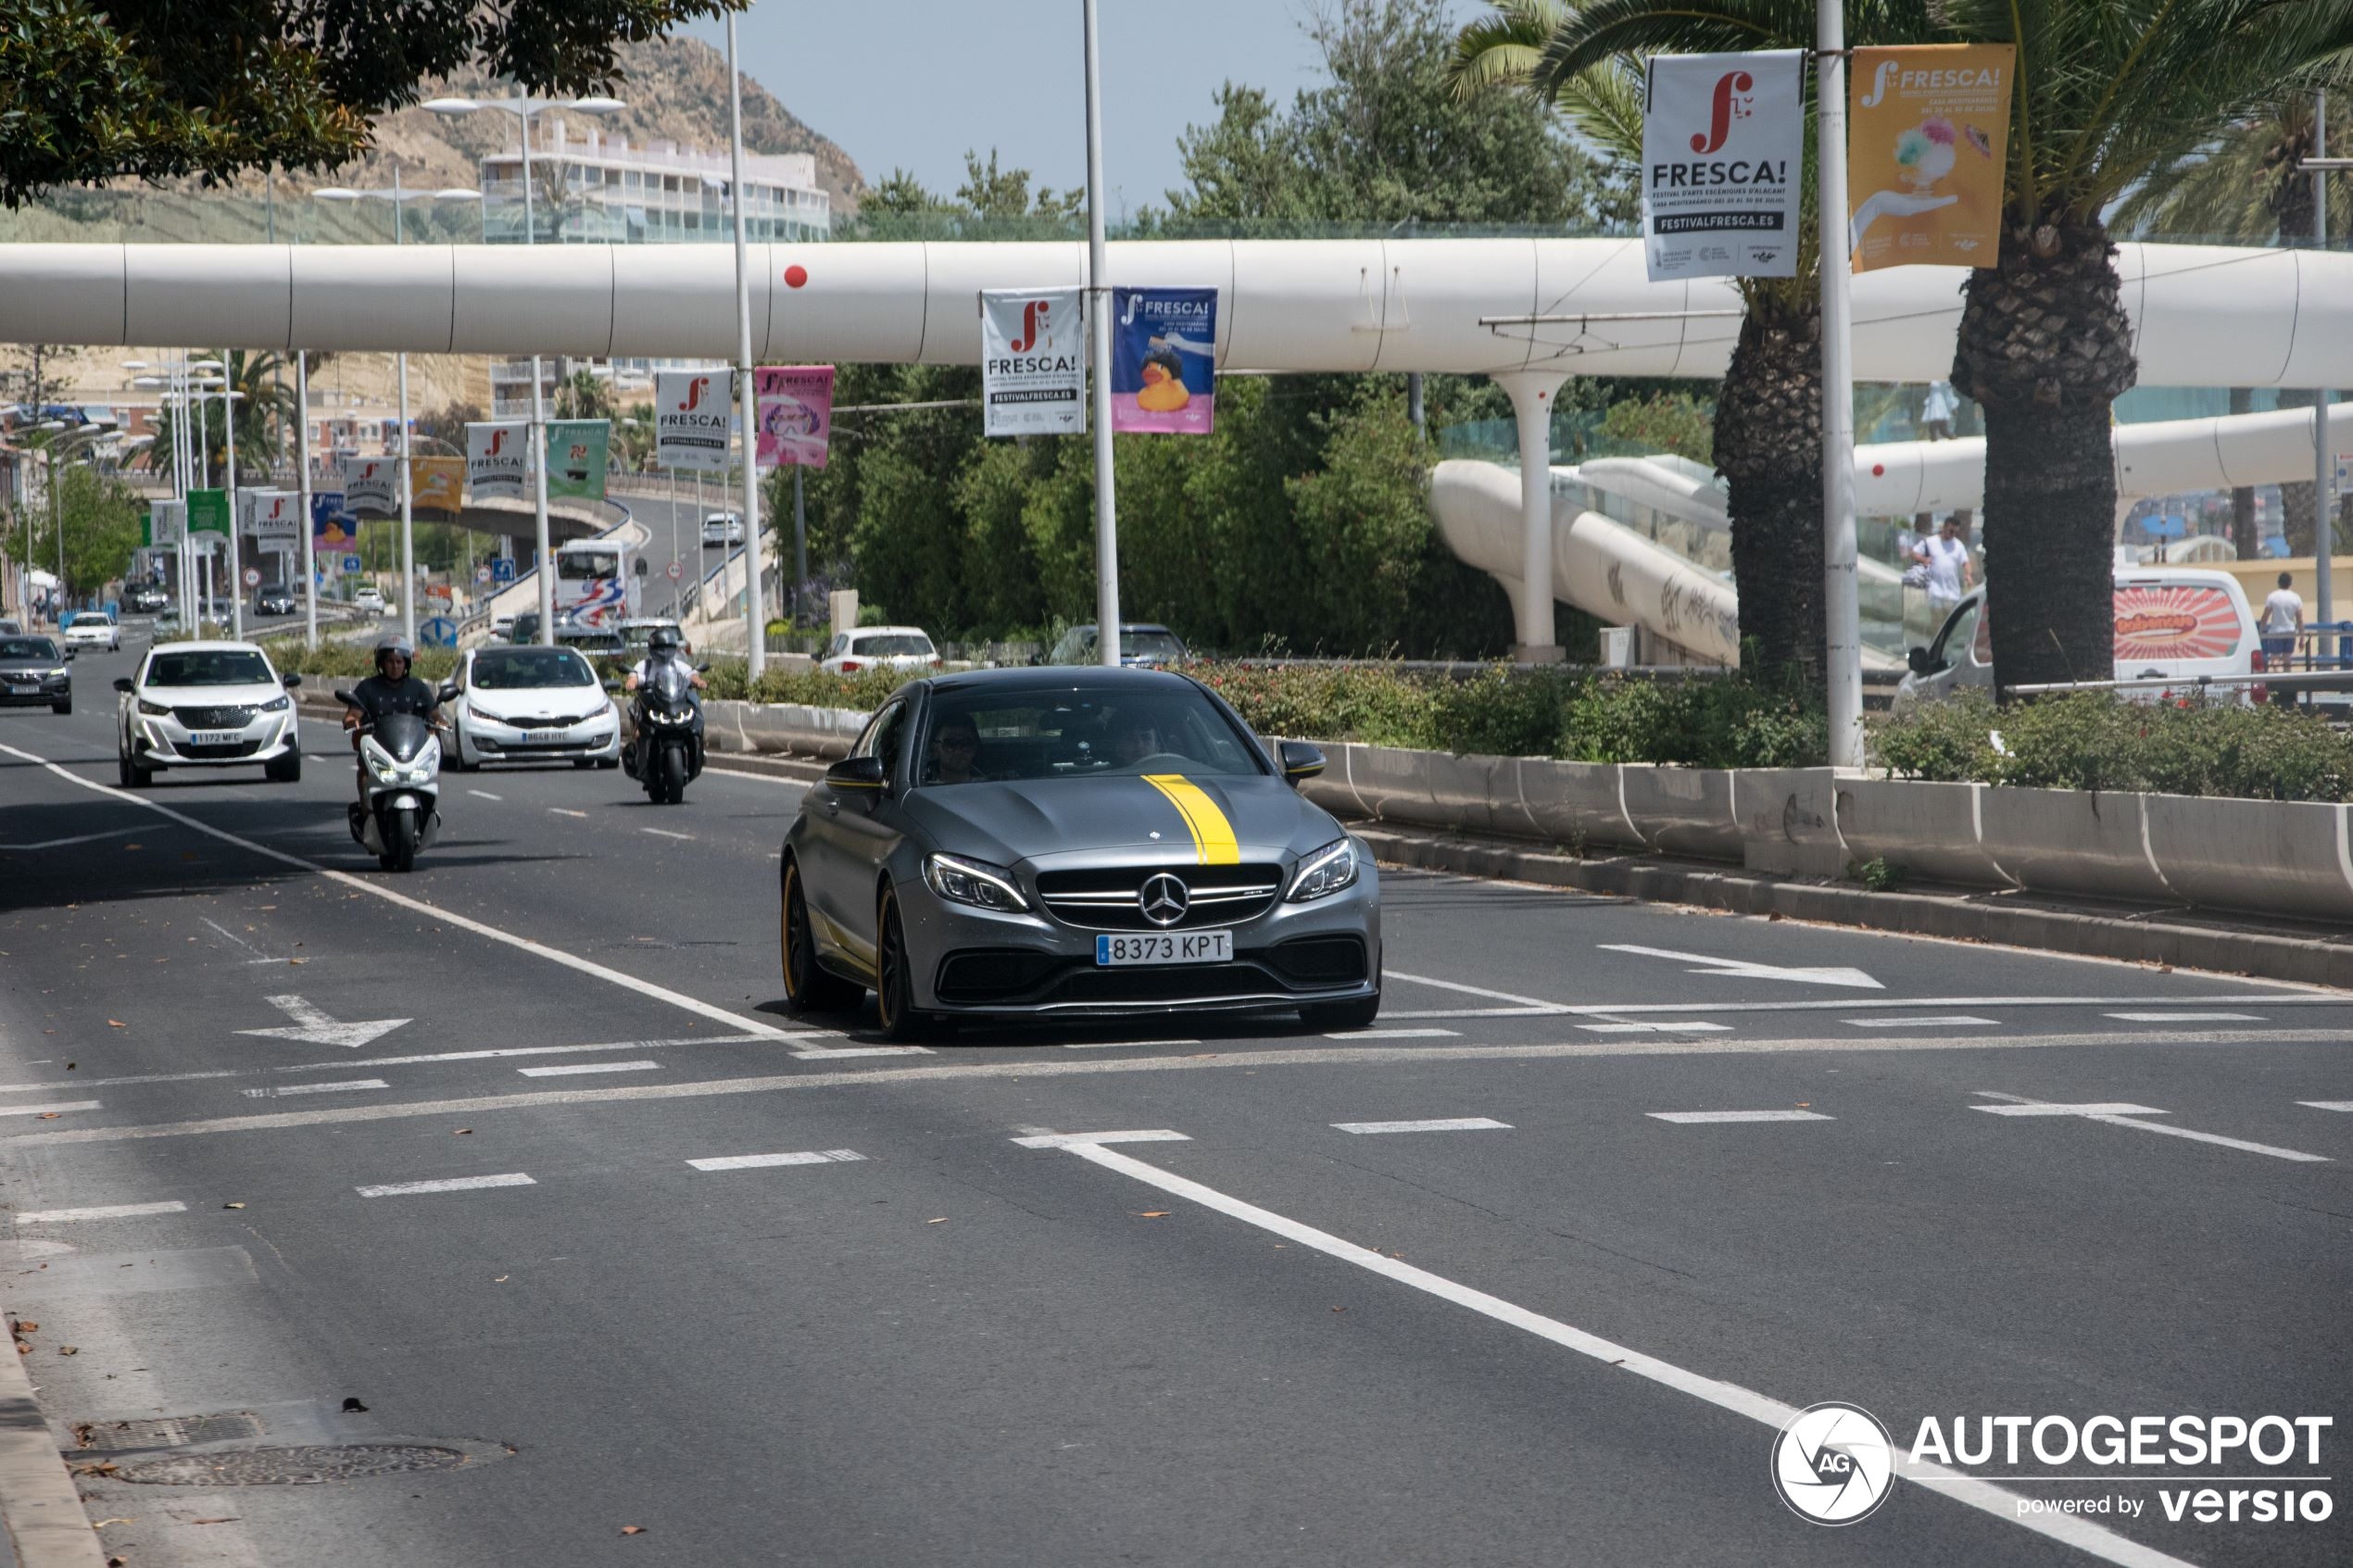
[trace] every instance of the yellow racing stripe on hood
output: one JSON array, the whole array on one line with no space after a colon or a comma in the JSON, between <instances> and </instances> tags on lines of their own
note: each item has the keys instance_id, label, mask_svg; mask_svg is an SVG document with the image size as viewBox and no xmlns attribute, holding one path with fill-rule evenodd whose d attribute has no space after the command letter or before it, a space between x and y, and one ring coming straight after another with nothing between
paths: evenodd
<instances>
[{"instance_id":1,"label":"yellow racing stripe on hood","mask_svg":"<svg viewBox=\"0 0 2353 1568\"><path fill-rule=\"evenodd\" d=\"M1239 864L1239 846L1233 828L1223 811L1206 793L1181 774L1142 775L1145 782L1159 790L1176 808L1191 834L1201 865Z\"/></svg>"}]
</instances>

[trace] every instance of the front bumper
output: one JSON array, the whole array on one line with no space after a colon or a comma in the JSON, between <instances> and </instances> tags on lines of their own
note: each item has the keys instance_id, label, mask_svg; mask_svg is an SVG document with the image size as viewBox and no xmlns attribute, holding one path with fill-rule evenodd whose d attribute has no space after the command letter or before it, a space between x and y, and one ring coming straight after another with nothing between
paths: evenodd
<instances>
[{"instance_id":1,"label":"front bumper","mask_svg":"<svg viewBox=\"0 0 2353 1568\"><path fill-rule=\"evenodd\" d=\"M1277 902L1264 913L1231 927L1234 959L1227 963L1110 967L1095 963L1097 930L1066 924L1044 913L999 913L945 901L920 881L896 886L913 963L917 1008L944 1014L982 1017L1080 1017L1280 1010L1377 996L1382 966L1378 876L1367 855L1357 882L1340 892L1305 904Z\"/></svg>"},{"instance_id":2,"label":"front bumper","mask_svg":"<svg viewBox=\"0 0 2353 1568\"><path fill-rule=\"evenodd\" d=\"M42 677L35 680L27 680L20 677L0 676L0 706L49 706L71 700L70 677Z\"/></svg>"},{"instance_id":3,"label":"front bumper","mask_svg":"<svg viewBox=\"0 0 2353 1568\"><path fill-rule=\"evenodd\" d=\"M132 759L146 769L247 765L273 760L300 749L296 712L291 708L285 711L258 714L241 728L200 732L208 736L231 736L197 743L190 730L174 716L132 715L128 722Z\"/></svg>"},{"instance_id":4,"label":"front bumper","mask_svg":"<svg viewBox=\"0 0 2353 1568\"><path fill-rule=\"evenodd\" d=\"M611 709L573 725L524 727L462 714L458 721L463 756L470 761L487 763L522 763L555 760L616 760L620 754L620 726L617 715Z\"/></svg>"}]
</instances>

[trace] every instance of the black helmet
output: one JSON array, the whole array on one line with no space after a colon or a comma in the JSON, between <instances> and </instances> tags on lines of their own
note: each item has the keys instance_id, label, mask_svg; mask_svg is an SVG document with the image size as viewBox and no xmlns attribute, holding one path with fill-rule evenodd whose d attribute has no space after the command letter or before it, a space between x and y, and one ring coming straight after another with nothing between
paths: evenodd
<instances>
[{"instance_id":1,"label":"black helmet","mask_svg":"<svg viewBox=\"0 0 2353 1568\"><path fill-rule=\"evenodd\" d=\"M397 656L405 664L414 664L414 651L410 644L399 634L388 634L380 641L374 649L374 661L377 671L382 673L387 657Z\"/></svg>"},{"instance_id":2,"label":"black helmet","mask_svg":"<svg viewBox=\"0 0 2353 1568\"><path fill-rule=\"evenodd\" d=\"M663 654L673 653L681 647L683 642L677 629L666 626L654 629L648 639L648 647L650 654Z\"/></svg>"}]
</instances>

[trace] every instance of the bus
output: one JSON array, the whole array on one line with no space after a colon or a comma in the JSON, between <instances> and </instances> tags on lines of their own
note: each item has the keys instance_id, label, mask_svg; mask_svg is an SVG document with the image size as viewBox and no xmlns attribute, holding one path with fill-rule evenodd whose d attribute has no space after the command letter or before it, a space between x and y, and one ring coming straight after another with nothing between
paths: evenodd
<instances>
[{"instance_id":1,"label":"bus","mask_svg":"<svg viewBox=\"0 0 2353 1568\"><path fill-rule=\"evenodd\" d=\"M557 570L553 585L553 608L560 622L568 619L585 626L618 630L621 621L636 614L640 587L634 574L631 546L613 540L589 540L566 543L554 551Z\"/></svg>"}]
</instances>

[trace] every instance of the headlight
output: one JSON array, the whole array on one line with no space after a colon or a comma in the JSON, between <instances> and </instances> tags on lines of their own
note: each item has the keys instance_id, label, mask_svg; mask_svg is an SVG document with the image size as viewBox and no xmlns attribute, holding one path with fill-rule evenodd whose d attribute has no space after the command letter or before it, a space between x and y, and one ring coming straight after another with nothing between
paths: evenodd
<instances>
[{"instance_id":1,"label":"headlight","mask_svg":"<svg viewBox=\"0 0 2353 1568\"><path fill-rule=\"evenodd\" d=\"M470 703L465 706L464 710L467 716L480 722L501 723L505 721Z\"/></svg>"},{"instance_id":2,"label":"headlight","mask_svg":"<svg viewBox=\"0 0 2353 1568\"><path fill-rule=\"evenodd\" d=\"M282 695L258 705L258 712L276 712L287 710L292 705L289 698Z\"/></svg>"},{"instance_id":3,"label":"headlight","mask_svg":"<svg viewBox=\"0 0 2353 1568\"><path fill-rule=\"evenodd\" d=\"M1029 906L1013 880L1011 872L1000 867L935 853L925 858L924 873L927 885L941 897L959 903L997 910L1026 910Z\"/></svg>"},{"instance_id":4,"label":"headlight","mask_svg":"<svg viewBox=\"0 0 2353 1568\"><path fill-rule=\"evenodd\" d=\"M61 680L66 679L69 676L69 672L64 666L60 666L48 671L46 678L53 680Z\"/></svg>"},{"instance_id":5,"label":"headlight","mask_svg":"<svg viewBox=\"0 0 2353 1568\"><path fill-rule=\"evenodd\" d=\"M1349 887L1357 878L1358 869L1354 846L1351 840L1344 838L1305 856L1295 874L1287 898L1290 901L1309 901Z\"/></svg>"},{"instance_id":6,"label":"headlight","mask_svg":"<svg viewBox=\"0 0 2353 1568\"><path fill-rule=\"evenodd\" d=\"M169 716L171 710L169 707L155 703L143 697L136 700L136 710L143 715L157 717Z\"/></svg>"}]
</instances>

